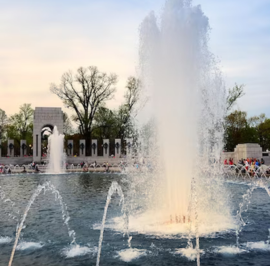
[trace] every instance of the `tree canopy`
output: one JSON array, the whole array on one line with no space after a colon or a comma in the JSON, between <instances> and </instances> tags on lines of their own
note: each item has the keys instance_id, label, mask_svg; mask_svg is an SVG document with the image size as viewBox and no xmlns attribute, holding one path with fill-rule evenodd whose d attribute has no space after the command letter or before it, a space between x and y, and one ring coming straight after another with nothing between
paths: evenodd
<instances>
[{"instance_id":1,"label":"tree canopy","mask_svg":"<svg viewBox=\"0 0 270 266\"><path fill-rule=\"evenodd\" d=\"M33 118L34 110L32 109L31 104L27 104L25 103L25 104L21 105L18 113L17 113L13 115L9 118L9 123L8 127L7 132L9 138L13 138L18 140L21 139L30 139L32 138L33 130Z\"/></svg>"},{"instance_id":2,"label":"tree canopy","mask_svg":"<svg viewBox=\"0 0 270 266\"><path fill-rule=\"evenodd\" d=\"M109 109L104 106L100 106L97 111L94 118L92 136L94 138L101 140L105 138L113 140L117 138L121 139L123 144L126 138L134 136L136 132L133 119L136 115L136 106L139 100L140 94L140 83L138 79L134 77L129 77L127 81L126 90L124 97L124 101L122 105L120 105L118 109L114 110ZM121 149L124 150L124 145L122 145Z\"/></svg>"},{"instance_id":3,"label":"tree canopy","mask_svg":"<svg viewBox=\"0 0 270 266\"><path fill-rule=\"evenodd\" d=\"M235 111L227 116L225 122L225 135L224 133L225 146L224 147L226 151L233 151L237 144L246 143L258 143L265 151L266 149L270 150L270 119L266 118L265 114L261 114L260 116L255 116L248 119L246 112L239 111Z\"/></svg>"},{"instance_id":4,"label":"tree canopy","mask_svg":"<svg viewBox=\"0 0 270 266\"><path fill-rule=\"evenodd\" d=\"M133 119L137 114L136 104L137 104L140 98L141 88L140 80L134 77L129 77L127 81L126 90L126 92L124 96L125 101L119 108L116 114L117 118L117 127L118 129L117 136L122 139L122 141L127 137L129 137L133 135L134 131L134 123Z\"/></svg>"},{"instance_id":5,"label":"tree canopy","mask_svg":"<svg viewBox=\"0 0 270 266\"><path fill-rule=\"evenodd\" d=\"M3 139L5 131L6 131L6 127L8 122L8 118L5 111L1 109L0 110L0 139Z\"/></svg>"}]
</instances>

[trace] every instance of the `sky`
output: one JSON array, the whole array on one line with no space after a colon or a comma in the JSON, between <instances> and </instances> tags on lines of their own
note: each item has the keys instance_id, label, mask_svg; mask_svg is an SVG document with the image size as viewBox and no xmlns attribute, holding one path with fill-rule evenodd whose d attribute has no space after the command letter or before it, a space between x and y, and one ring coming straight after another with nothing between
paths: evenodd
<instances>
[{"instance_id":1,"label":"sky","mask_svg":"<svg viewBox=\"0 0 270 266\"><path fill-rule=\"evenodd\" d=\"M63 73L69 70L76 71L78 67L97 66L101 72L116 73L119 78L117 89L114 99L107 103L109 108L117 108L123 101L126 81L129 76L135 75L138 63L138 41L139 25L147 14L153 9L158 16L164 3L160 0L49 0L44 1L24 0L0 0L0 108L6 111L9 116L19 111L19 106L25 103L31 103L33 107L63 107L61 100L49 90L51 83L59 84ZM209 46L216 57L225 80L226 88L231 88L236 83L245 85L245 96L238 101L236 109L247 111L248 116L258 115L263 112L270 118L270 0L194 0L193 5L201 5L202 10L209 19L211 28Z\"/></svg>"}]
</instances>

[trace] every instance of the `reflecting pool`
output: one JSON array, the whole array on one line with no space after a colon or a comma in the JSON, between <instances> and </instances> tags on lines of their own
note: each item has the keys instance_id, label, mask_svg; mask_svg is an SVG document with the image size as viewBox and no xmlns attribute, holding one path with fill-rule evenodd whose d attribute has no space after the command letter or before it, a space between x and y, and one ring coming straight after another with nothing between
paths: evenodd
<instances>
[{"instance_id":1,"label":"reflecting pool","mask_svg":"<svg viewBox=\"0 0 270 266\"><path fill-rule=\"evenodd\" d=\"M113 181L117 182L122 188L124 195L128 192L127 176L119 174L110 174L75 173L71 174L51 175L44 174L10 175L0 176L1 205L0 228L0 265L8 265L10 256L15 239L16 228L32 195L39 185L49 182L59 191L69 219L63 216L63 211L56 194L49 191L42 191L33 203L26 218L16 250L12 265L28 266L33 265L95 265L97 255L101 224L108 191ZM270 255L270 246L268 242L270 222L270 199L265 189L261 185L251 189L256 180L246 179L226 179L224 185L230 194L232 214L236 221L235 227L219 232L213 232L199 236L201 253L200 260L200 265L269 265ZM100 265L143 265L197 265L196 256L193 250L187 248L187 235L175 232L157 234L143 229L139 230L134 226L130 226L131 248L124 233L122 214L118 195L114 194L108 209L100 261ZM244 201L241 216L244 222L239 231L239 246L236 248L237 212ZM263 186L269 187L268 181L263 180ZM248 198L244 197L248 192L252 192ZM74 236L76 242L71 244Z\"/></svg>"}]
</instances>

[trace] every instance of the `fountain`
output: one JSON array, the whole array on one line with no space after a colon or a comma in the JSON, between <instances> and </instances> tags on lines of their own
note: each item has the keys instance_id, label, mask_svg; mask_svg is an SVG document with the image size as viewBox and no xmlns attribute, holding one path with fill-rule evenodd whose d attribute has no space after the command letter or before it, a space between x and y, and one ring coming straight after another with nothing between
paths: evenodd
<instances>
[{"instance_id":1,"label":"fountain","mask_svg":"<svg viewBox=\"0 0 270 266\"><path fill-rule=\"evenodd\" d=\"M149 117L152 135L142 146L148 145L147 154L143 148L137 159L145 166L130 172L127 166L124 174L73 173L69 174L62 173L64 160L63 147L63 137L55 127L49 138L49 166L47 172L52 174L0 176L0 206L1 210L0 223L0 265L44 265L72 266L79 265L125 265L130 262L135 265L227 265L268 265L270 257L269 252L270 183L267 177L267 167L259 167L252 176L242 165L223 167L220 163L220 155L222 150L223 128L222 124L226 109L224 84L214 59L208 48L208 20L199 6L193 6L191 0L167 0L159 21L152 11L143 21L140 28L140 73L145 96L150 99L139 117L139 123L145 122ZM146 140L146 136L142 134L138 140ZM76 169L78 165L71 165L70 169Z\"/></svg>"},{"instance_id":2,"label":"fountain","mask_svg":"<svg viewBox=\"0 0 270 266\"><path fill-rule=\"evenodd\" d=\"M58 174L64 172L65 154L63 151L64 149L64 136L63 134L59 134L58 130L56 126L54 126L54 128L50 135L48 139L48 154L49 162L48 167L46 172L49 173L54 173Z\"/></svg>"},{"instance_id":3,"label":"fountain","mask_svg":"<svg viewBox=\"0 0 270 266\"><path fill-rule=\"evenodd\" d=\"M153 218L166 228L174 228L171 224L175 224L175 230L183 232L188 230L187 224L192 221L194 233L200 231L225 230L234 226L230 211L227 194L220 176L221 166L219 162L223 146L223 120L226 112L225 89L221 75L213 56L208 47L208 34L209 28L208 19L204 14L199 6L193 6L191 0L167 0L159 21L152 11L143 21L140 28L140 72L144 94L150 99L142 113L143 121L147 117L155 121L155 143L155 147L149 155L141 155L159 167L152 174L146 173L144 177L140 177L141 184L140 188L147 196L140 204L144 206L140 214L144 223L147 216L151 225ZM195 179L197 199L191 197L191 187L192 179ZM135 185L138 181L138 176L131 173L129 177ZM132 198L138 198L138 192L135 188ZM143 226L137 218L138 227ZM197 219L199 225L195 224Z\"/></svg>"}]
</instances>

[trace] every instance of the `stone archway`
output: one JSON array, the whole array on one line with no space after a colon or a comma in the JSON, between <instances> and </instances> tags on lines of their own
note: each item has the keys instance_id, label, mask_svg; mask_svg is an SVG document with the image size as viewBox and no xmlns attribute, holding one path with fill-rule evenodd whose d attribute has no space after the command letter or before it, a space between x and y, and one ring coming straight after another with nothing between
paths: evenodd
<instances>
[{"instance_id":1,"label":"stone archway","mask_svg":"<svg viewBox=\"0 0 270 266\"><path fill-rule=\"evenodd\" d=\"M34 113L33 137L33 159L36 163L41 161L42 152L41 147L41 132L44 127L49 125L53 126L57 126L58 130L60 134L63 134L63 113L61 109L62 108L50 107L36 107Z\"/></svg>"}]
</instances>

